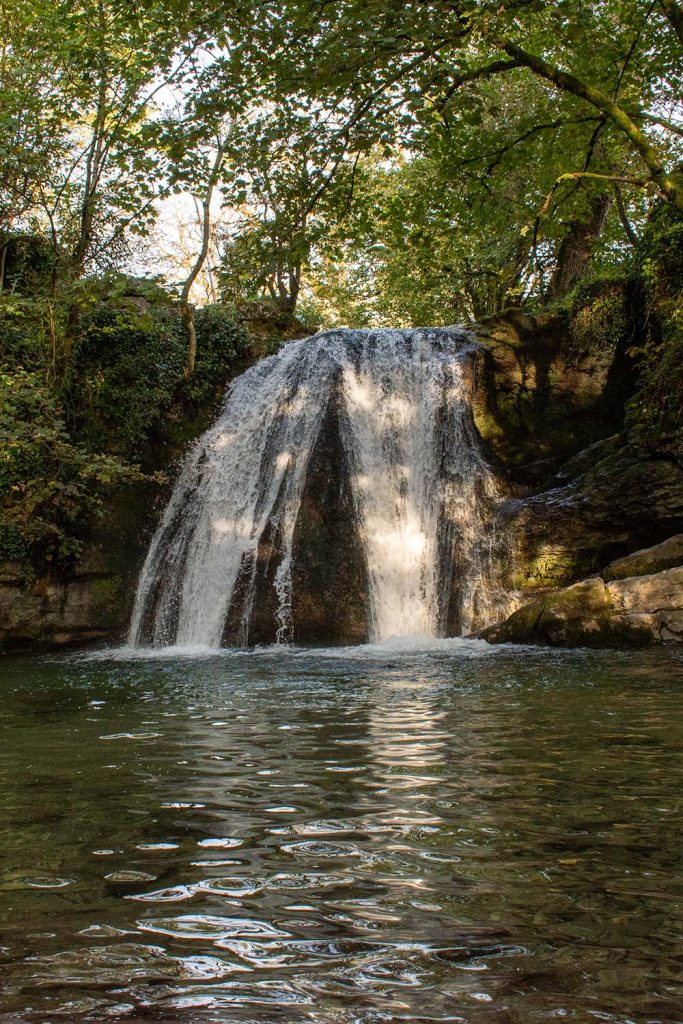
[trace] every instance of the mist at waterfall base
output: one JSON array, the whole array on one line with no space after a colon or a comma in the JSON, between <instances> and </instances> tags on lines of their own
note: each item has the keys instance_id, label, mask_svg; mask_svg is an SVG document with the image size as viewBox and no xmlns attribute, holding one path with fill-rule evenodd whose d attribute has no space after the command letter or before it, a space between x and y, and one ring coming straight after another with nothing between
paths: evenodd
<instances>
[{"instance_id":1,"label":"mist at waterfall base","mask_svg":"<svg viewBox=\"0 0 683 1024\"><path fill-rule=\"evenodd\" d=\"M296 568L315 544L302 528L302 507L321 440L333 428L337 447L333 473L350 494L348 509L323 558L346 560L340 535L350 536L360 555L354 588L363 591L365 639L380 643L392 637L438 637L465 633L496 618L502 599L494 584L492 511L499 493L496 478L483 455L471 414L472 340L463 329L449 329L332 331L285 345L278 354L258 363L232 384L219 418L187 456L172 496L150 548L139 582L129 638L130 647L214 648L251 643L297 640L304 624L297 617ZM342 593L350 574L347 565L330 584L338 593L339 608L356 596ZM270 604L273 612L264 633L255 634L255 618ZM316 601L315 570L306 585Z\"/></svg>"}]
</instances>

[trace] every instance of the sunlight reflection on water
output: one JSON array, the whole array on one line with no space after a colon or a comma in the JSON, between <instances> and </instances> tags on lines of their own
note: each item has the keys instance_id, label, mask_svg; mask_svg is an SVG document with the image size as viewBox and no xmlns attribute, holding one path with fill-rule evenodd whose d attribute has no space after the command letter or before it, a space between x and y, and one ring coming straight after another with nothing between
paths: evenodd
<instances>
[{"instance_id":1,"label":"sunlight reflection on water","mask_svg":"<svg viewBox=\"0 0 683 1024\"><path fill-rule=\"evenodd\" d=\"M166 651L134 657L125 649L62 658L8 659L1 667L4 719L0 808L1 1020L268 1024L277 1019L313 1024L378 1024L382 1021L464 1021L468 1024L525 1024L533 1020L677 1021L683 993L675 952L683 878L676 825L681 815L681 655L674 652L567 652L491 647L477 640L400 641L359 648Z\"/></svg>"}]
</instances>

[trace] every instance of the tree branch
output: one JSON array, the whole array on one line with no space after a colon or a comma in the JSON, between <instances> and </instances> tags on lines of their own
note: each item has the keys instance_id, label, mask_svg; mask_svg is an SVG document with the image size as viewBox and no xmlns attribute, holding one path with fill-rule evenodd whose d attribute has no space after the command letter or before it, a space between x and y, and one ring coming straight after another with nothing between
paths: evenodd
<instances>
[{"instance_id":1,"label":"tree branch","mask_svg":"<svg viewBox=\"0 0 683 1024\"><path fill-rule=\"evenodd\" d=\"M639 241L638 236L634 230L628 218L623 199L622 193L618 183L614 182L614 188L619 218L627 238L630 244L635 247Z\"/></svg>"},{"instance_id":2,"label":"tree branch","mask_svg":"<svg viewBox=\"0 0 683 1024\"><path fill-rule=\"evenodd\" d=\"M683 46L683 8L674 0L659 0L659 5L662 9L667 19L676 33L680 42Z\"/></svg>"},{"instance_id":3,"label":"tree branch","mask_svg":"<svg viewBox=\"0 0 683 1024\"><path fill-rule=\"evenodd\" d=\"M625 134L642 159L648 169L651 178L664 198L683 211L683 182L666 171L655 148L648 138L621 107L601 91L570 73L561 70L535 55L529 53L509 40L503 39L497 43L502 49L540 77L550 82L558 88L584 100L608 116L618 129Z\"/></svg>"}]
</instances>

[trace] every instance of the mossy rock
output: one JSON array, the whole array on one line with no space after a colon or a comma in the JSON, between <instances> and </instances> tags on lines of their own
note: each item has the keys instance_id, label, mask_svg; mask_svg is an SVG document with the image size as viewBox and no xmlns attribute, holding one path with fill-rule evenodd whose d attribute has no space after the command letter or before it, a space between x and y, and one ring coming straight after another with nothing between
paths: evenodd
<instances>
[{"instance_id":1,"label":"mossy rock","mask_svg":"<svg viewBox=\"0 0 683 1024\"><path fill-rule=\"evenodd\" d=\"M683 566L650 575L607 583L599 576L594 576L561 590L546 594L521 607L502 623L487 628L478 635L493 643L512 643L543 644L566 647L641 647L666 642L683 643Z\"/></svg>"},{"instance_id":2,"label":"mossy rock","mask_svg":"<svg viewBox=\"0 0 683 1024\"><path fill-rule=\"evenodd\" d=\"M602 573L604 580L615 580L648 575L679 566L683 564L683 533L679 533L658 544L646 549L642 549L610 563Z\"/></svg>"}]
</instances>

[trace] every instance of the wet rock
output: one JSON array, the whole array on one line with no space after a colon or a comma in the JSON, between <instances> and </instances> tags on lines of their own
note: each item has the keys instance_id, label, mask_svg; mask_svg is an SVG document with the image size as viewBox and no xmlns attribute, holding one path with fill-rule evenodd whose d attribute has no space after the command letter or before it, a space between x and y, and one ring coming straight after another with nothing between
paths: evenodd
<instances>
[{"instance_id":1,"label":"wet rock","mask_svg":"<svg viewBox=\"0 0 683 1024\"><path fill-rule=\"evenodd\" d=\"M367 567L358 530L350 478L351 468L345 455L339 434L339 410L330 407L313 454L299 512L295 536L292 581L292 611L295 643L331 642L362 643L368 640Z\"/></svg>"},{"instance_id":2,"label":"wet rock","mask_svg":"<svg viewBox=\"0 0 683 1024\"><path fill-rule=\"evenodd\" d=\"M347 642L362 643L368 639L367 604L367 573L354 510L348 463L341 440L338 398L335 394L327 410L310 459L294 534L292 566L291 608L294 642L302 644ZM249 591L247 573L238 579L231 601L222 640L223 646L272 643L279 627L276 576L282 553L282 541L279 531L267 528L259 544L253 595Z\"/></svg>"}]
</instances>

